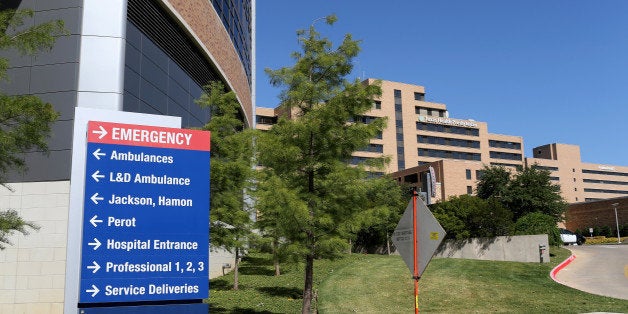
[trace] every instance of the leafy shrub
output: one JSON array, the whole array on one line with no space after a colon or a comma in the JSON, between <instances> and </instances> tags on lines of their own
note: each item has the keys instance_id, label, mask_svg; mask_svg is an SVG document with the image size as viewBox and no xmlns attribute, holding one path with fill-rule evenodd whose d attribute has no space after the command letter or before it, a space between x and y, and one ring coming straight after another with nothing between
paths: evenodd
<instances>
[{"instance_id":1,"label":"leafy shrub","mask_svg":"<svg viewBox=\"0 0 628 314\"><path fill-rule=\"evenodd\" d=\"M523 216L517 220L514 227L516 235L524 235L547 234L548 236L549 245L556 246L561 244L560 235L559 231L556 225L554 217L538 212L530 213Z\"/></svg>"}]
</instances>

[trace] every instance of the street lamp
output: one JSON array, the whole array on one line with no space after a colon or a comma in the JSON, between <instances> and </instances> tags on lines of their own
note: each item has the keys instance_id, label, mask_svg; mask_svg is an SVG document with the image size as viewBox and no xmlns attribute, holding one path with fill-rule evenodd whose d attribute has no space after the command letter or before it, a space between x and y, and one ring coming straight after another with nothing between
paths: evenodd
<instances>
[{"instance_id":1,"label":"street lamp","mask_svg":"<svg viewBox=\"0 0 628 314\"><path fill-rule=\"evenodd\" d=\"M618 244L622 243L621 242L620 239L621 241L619 226L617 212L617 206L620 204L618 203L614 203L610 205L613 206L615 214L616 223L617 233L618 240Z\"/></svg>"}]
</instances>

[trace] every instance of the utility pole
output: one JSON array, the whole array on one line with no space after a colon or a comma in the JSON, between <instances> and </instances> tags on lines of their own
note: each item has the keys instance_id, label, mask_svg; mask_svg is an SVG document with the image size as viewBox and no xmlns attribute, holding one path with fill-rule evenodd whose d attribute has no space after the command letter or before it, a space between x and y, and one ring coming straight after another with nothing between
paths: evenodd
<instances>
[{"instance_id":1,"label":"utility pole","mask_svg":"<svg viewBox=\"0 0 628 314\"><path fill-rule=\"evenodd\" d=\"M618 244L622 243L621 242L620 232L619 227L617 211L617 206L620 204L618 203L612 203L614 204L610 204L613 206L615 215L617 232Z\"/></svg>"}]
</instances>

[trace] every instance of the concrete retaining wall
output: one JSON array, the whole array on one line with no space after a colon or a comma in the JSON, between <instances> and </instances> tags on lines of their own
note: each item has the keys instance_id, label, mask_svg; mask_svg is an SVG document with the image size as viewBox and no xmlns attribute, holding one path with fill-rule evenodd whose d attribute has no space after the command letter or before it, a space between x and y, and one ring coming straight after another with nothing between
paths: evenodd
<instances>
[{"instance_id":1,"label":"concrete retaining wall","mask_svg":"<svg viewBox=\"0 0 628 314\"><path fill-rule=\"evenodd\" d=\"M503 261L530 262L549 262L549 252L548 237L545 233L541 235L509 236L490 238L478 238L463 240L448 240L443 242L434 255L436 257L459 258L484 260ZM545 248L541 253L538 246L542 246Z\"/></svg>"}]
</instances>

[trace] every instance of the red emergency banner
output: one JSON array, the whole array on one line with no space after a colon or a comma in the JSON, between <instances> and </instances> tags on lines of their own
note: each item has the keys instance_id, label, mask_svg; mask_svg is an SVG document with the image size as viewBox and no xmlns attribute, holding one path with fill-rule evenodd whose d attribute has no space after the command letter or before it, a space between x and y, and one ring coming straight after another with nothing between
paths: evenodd
<instances>
[{"instance_id":1,"label":"red emergency banner","mask_svg":"<svg viewBox=\"0 0 628 314\"><path fill-rule=\"evenodd\" d=\"M88 142L122 145L164 148L180 149L204 151L210 151L210 132L206 131L138 125L96 121L88 121Z\"/></svg>"}]
</instances>

